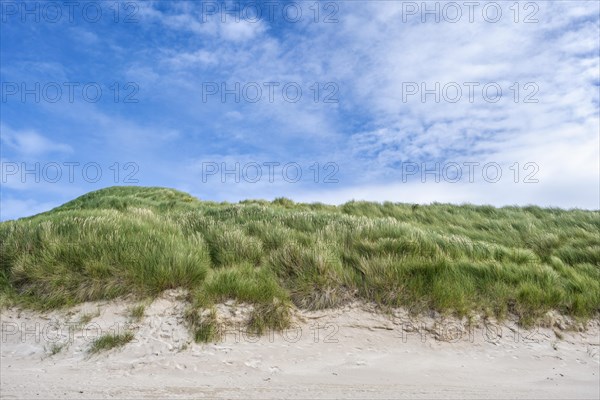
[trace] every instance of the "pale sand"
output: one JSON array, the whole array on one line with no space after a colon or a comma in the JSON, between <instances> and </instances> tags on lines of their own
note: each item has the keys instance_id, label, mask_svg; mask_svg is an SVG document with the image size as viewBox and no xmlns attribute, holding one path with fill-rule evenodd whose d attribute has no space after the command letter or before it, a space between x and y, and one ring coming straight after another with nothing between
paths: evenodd
<instances>
[{"instance_id":1,"label":"pale sand","mask_svg":"<svg viewBox=\"0 0 600 400\"><path fill-rule=\"evenodd\" d=\"M137 339L122 348L91 356L87 352L96 332L91 328L99 327L105 332L128 323L127 308L133 303L121 302L86 303L67 312L55 312L45 315L13 309L2 310L2 323L0 396L5 399L22 398L284 398L288 399L355 398L600 398L599 363L599 324L597 320L588 323L584 332L560 331L557 327L518 332L510 322L498 324L475 321L474 327L459 334L465 322L421 317L412 323L405 312L397 309L391 314L376 313L372 306L355 304L336 310L301 314L297 330L290 330L286 337L279 333L269 334L258 339L236 332L235 324L221 343L202 345L192 343L182 318L183 304L179 292L170 291L147 307L144 319L130 326ZM70 341L66 322L79 320L80 315L100 312L88 325L88 340L81 329L74 331L71 343L55 355L49 355L52 340L57 340L57 326L61 329L61 342ZM219 315L231 321L242 321L248 308L230 303L219 307ZM39 338L33 332L22 337L22 328L34 329L39 326ZM552 324L560 325L565 322L558 317Z\"/></svg>"}]
</instances>

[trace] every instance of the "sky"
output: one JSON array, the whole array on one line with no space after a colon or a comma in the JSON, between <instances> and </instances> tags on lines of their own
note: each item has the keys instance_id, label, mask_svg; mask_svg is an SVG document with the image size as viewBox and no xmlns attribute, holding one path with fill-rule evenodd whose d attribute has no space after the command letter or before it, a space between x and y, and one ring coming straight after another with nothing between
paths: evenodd
<instances>
[{"instance_id":1,"label":"sky","mask_svg":"<svg viewBox=\"0 0 600 400\"><path fill-rule=\"evenodd\" d=\"M114 185L164 186L185 191L203 200L224 201L286 197L297 201L339 204L353 199L427 204L433 202L599 209L600 195L600 1L439 1L228 1L42 1L0 1L0 153L0 220L15 219L46 211L87 192Z\"/></svg>"}]
</instances>

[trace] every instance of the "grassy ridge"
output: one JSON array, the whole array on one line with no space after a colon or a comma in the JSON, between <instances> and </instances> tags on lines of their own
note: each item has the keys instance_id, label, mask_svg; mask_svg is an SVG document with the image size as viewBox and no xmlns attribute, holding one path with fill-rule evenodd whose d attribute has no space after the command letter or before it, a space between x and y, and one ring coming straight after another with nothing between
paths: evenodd
<instances>
[{"instance_id":1,"label":"grassy ridge","mask_svg":"<svg viewBox=\"0 0 600 400\"><path fill-rule=\"evenodd\" d=\"M5 302L48 308L131 294L141 297L153 296L168 288L189 288L194 309L209 309L217 302L233 299L257 305L248 325L259 332L268 327L285 327L291 304L310 309L334 307L356 297L388 306L404 306L416 311L431 309L463 315L474 311L501 317L512 311L530 322L552 308L569 315L586 318L600 311L600 219L597 211L507 207L435 205L424 206L390 203L350 202L337 207L320 204L296 204L289 200L245 201L238 204L203 202L184 193L162 188L116 187L95 191L44 214L0 224L0 298ZM193 313L189 318L206 332Z\"/></svg>"}]
</instances>

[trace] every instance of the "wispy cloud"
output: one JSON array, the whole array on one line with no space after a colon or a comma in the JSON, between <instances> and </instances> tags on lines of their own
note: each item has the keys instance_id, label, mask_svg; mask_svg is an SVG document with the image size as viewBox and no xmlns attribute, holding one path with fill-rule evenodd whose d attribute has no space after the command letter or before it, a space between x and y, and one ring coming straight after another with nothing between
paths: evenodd
<instances>
[{"instance_id":1,"label":"wispy cloud","mask_svg":"<svg viewBox=\"0 0 600 400\"><path fill-rule=\"evenodd\" d=\"M50 139L33 130L23 130L17 131L4 124L0 124L0 131L2 132L1 139L2 143L18 155L27 157L38 156L55 153L73 153L73 148L69 145L64 143L60 143Z\"/></svg>"}]
</instances>

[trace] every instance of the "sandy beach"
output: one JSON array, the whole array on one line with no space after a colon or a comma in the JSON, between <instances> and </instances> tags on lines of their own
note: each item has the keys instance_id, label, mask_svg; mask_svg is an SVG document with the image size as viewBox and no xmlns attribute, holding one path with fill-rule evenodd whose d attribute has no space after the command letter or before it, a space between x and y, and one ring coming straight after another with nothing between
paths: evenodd
<instances>
[{"instance_id":1,"label":"sandy beach","mask_svg":"<svg viewBox=\"0 0 600 400\"><path fill-rule=\"evenodd\" d=\"M293 328L281 333L272 331L260 337L248 334L236 323L245 317L246 306L230 303L219 306L219 317L229 322L220 343L194 344L183 322L184 304L179 293L171 290L149 304L142 319L137 322L130 321L127 312L132 303L125 301L86 303L71 309L46 314L10 309L2 311L1 394L4 399L35 398L314 398L599 398L599 346L598 321L562 330L563 320L557 318L551 327L522 330L511 322L471 321L443 318L438 315L415 318L399 309L384 314L365 304L354 304L335 310L299 313ZM134 331L135 339L123 347L92 355L88 353L91 342L103 332ZM84 315L92 317L85 325L74 323Z\"/></svg>"}]
</instances>

